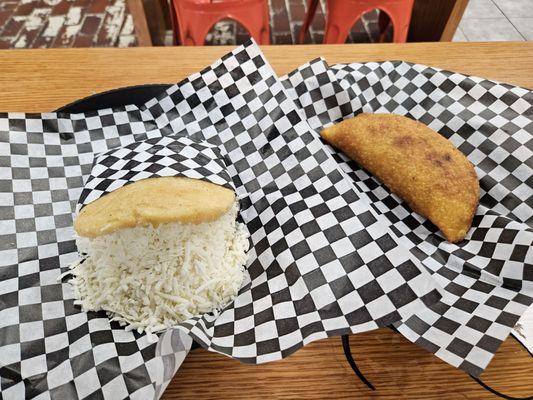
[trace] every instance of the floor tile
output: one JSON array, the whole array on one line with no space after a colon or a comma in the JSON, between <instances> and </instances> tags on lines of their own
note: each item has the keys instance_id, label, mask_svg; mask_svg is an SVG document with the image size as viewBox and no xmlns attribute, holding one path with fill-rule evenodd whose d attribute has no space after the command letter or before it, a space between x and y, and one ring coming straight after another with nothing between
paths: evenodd
<instances>
[{"instance_id":1,"label":"floor tile","mask_svg":"<svg viewBox=\"0 0 533 400\"><path fill-rule=\"evenodd\" d=\"M121 27L131 15L127 8L127 0L18 0L14 1L0 0L0 48L9 47L38 48L36 47L115 46L134 42L121 40L119 36ZM135 37L134 28L128 35ZM86 10L91 10L91 14L87 15Z\"/></svg>"},{"instance_id":2,"label":"floor tile","mask_svg":"<svg viewBox=\"0 0 533 400\"><path fill-rule=\"evenodd\" d=\"M533 18L510 18L510 21L523 37L527 40L533 40Z\"/></svg>"},{"instance_id":3,"label":"floor tile","mask_svg":"<svg viewBox=\"0 0 533 400\"><path fill-rule=\"evenodd\" d=\"M463 16L463 19L479 18L503 18L504 16L498 7L494 4L492 0L470 0Z\"/></svg>"},{"instance_id":4,"label":"floor tile","mask_svg":"<svg viewBox=\"0 0 533 400\"><path fill-rule=\"evenodd\" d=\"M463 19L460 23L460 28L468 40L469 41L523 41L524 39L520 34L506 18L499 18L495 19Z\"/></svg>"},{"instance_id":5,"label":"floor tile","mask_svg":"<svg viewBox=\"0 0 533 400\"><path fill-rule=\"evenodd\" d=\"M508 19L514 17L518 18L533 17L533 0L493 0Z\"/></svg>"},{"instance_id":6,"label":"floor tile","mask_svg":"<svg viewBox=\"0 0 533 400\"><path fill-rule=\"evenodd\" d=\"M457 28L457 29L452 39L453 42L467 42L468 40L460 28Z\"/></svg>"}]
</instances>

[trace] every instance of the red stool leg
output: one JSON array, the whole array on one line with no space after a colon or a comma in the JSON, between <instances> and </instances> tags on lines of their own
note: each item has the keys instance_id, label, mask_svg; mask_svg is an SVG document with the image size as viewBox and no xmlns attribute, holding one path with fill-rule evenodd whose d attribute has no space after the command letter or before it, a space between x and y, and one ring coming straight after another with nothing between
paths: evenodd
<instances>
[{"instance_id":1,"label":"red stool leg","mask_svg":"<svg viewBox=\"0 0 533 400\"><path fill-rule=\"evenodd\" d=\"M262 28L261 35L258 40L259 44L263 44L268 45L270 44L270 16L269 9L268 0L263 0L262 2L263 14L263 23Z\"/></svg>"},{"instance_id":2,"label":"red stool leg","mask_svg":"<svg viewBox=\"0 0 533 400\"><path fill-rule=\"evenodd\" d=\"M409 0L401 2L392 2L389 4L385 4L381 9L388 13L392 23L393 27L393 42L397 43L401 43L406 42L408 34L409 27L413 4L413 0Z\"/></svg>"},{"instance_id":3,"label":"red stool leg","mask_svg":"<svg viewBox=\"0 0 533 400\"><path fill-rule=\"evenodd\" d=\"M394 31L393 38L394 42L406 42L411 14L414 0L328 0L328 12L326 18L326 26L324 39L323 43L331 44L334 43L344 43L354 23L365 13L376 8L380 9L379 23L380 27L380 41L384 40L386 26L390 23L393 25Z\"/></svg>"},{"instance_id":4,"label":"red stool leg","mask_svg":"<svg viewBox=\"0 0 533 400\"><path fill-rule=\"evenodd\" d=\"M205 17L205 25L197 25L195 26L189 25L190 29L189 31L190 35L189 39L191 40L191 44L185 44L190 45L203 46L207 35L209 31L213 26L217 22L222 19L214 15L209 18L206 16L202 16Z\"/></svg>"},{"instance_id":5,"label":"red stool leg","mask_svg":"<svg viewBox=\"0 0 533 400\"><path fill-rule=\"evenodd\" d=\"M185 13L181 19L178 13L178 21L182 43L182 45L189 46L202 46L209 31L215 23L222 19L223 15L207 12L201 12L197 13Z\"/></svg>"},{"instance_id":6,"label":"red stool leg","mask_svg":"<svg viewBox=\"0 0 533 400\"><path fill-rule=\"evenodd\" d=\"M225 18L230 18L238 22L245 27L253 38L260 44L270 44L269 14L268 9L268 0L238 0L214 2L195 0L172 0L177 21L178 21L178 28L181 39L183 45L203 45L208 32L215 23Z\"/></svg>"},{"instance_id":7,"label":"red stool leg","mask_svg":"<svg viewBox=\"0 0 533 400\"><path fill-rule=\"evenodd\" d=\"M305 40L305 37L316 12L319 2L319 0L309 0L306 15L303 24L299 33L298 42L298 43L303 44Z\"/></svg>"},{"instance_id":8,"label":"red stool leg","mask_svg":"<svg viewBox=\"0 0 533 400\"><path fill-rule=\"evenodd\" d=\"M214 24L226 15L218 9L209 7L210 3L204 3L187 0L173 0L174 7L178 24L179 32L182 45L189 46L199 46L203 45L207 34Z\"/></svg>"},{"instance_id":9,"label":"red stool leg","mask_svg":"<svg viewBox=\"0 0 533 400\"><path fill-rule=\"evenodd\" d=\"M409 24L405 24L404 22L399 19L397 19L397 20L393 22L393 42L396 43L405 43L407 39Z\"/></svg>"},{"instance_id":10,"label":"red stool leg","mask_svg":"<svg viewBox=\"0 0 533 400\"><path fill-rule=\"evenodd\" d=\"M254 1L242 2L226 14L225 12L218 14L219 19L227 17L236 21L242 25L255 40L259 44L270 44L270 34L268 8L267 0L263 0L259 1Z\"/></svg>"},{"instance_id":11,"label":"red stool leg","mask_svg":"<svg viewBox=\"0 0 533 400\"><path fill-rule=\"evenodd\" d=\"M365 10L356 2L339 0L328 0L328 9L326 19L326 25L323 43L326 44L340 44L345 43L347 37L354 23L361 17Z\"/></svg>"},{"instance_id":12,"label":"red stool leg","mask_svg":"<svg viewBox=\"0 0 533 400\"><path fill-rule=\"evenodd\" d=\"M270 30L269 21L268 0L261 0L263 1L251 3L244 9L240 10L240 12L235 14L236 18L248 31L258 44L262 45L266 45L270 44Z\"/></svg>"},{"instance_id":13,"label":"red stool leg","mask_svg":"<svg viewBox=\"0 0 533 400\"><path fill-rule=\"evenodd\" d=\"M180 41L182 45L195 45L195 43L191 36L190 29L190 22L191 18L194 19L194 13L189 10L187 6L191 6L187 3L185 4L177 0L170 0L173 6L172 8L174 12L175 18L177 25Z\"/></svg>"}]
</instances>

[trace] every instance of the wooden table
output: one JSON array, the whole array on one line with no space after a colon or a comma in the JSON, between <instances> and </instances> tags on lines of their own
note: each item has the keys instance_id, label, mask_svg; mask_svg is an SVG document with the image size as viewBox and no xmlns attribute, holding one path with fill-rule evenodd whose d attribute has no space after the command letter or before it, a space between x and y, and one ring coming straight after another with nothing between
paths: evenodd
<instances>
[{"instance_id":1,"label":"wooden table","mask_svg":"<svg viewBox=\"0 0 533 400\"><path fill-rule=\"evenodd\" d=\"M95 49L0 50L0 111L24 111L28 112L49 111L85 96L114 88L138 84L175 82L207 65L230 50L230 46L189 48L179 47L167 48ZM263 47L264 52L278 74L282 74L315 57L324 56L329 63L398 59L426 64L533 88L533 42L499 43L431 43L332 45L268 46Z\"/></svg>"},{"instance_id":2,"label":"wooden table","mask_svg":"<svg viewBox=\"0 0 533 400\"><path fill-rule=\"evenodd\" d=\"M343 357L339 338L331 338L310 344L285 360L258 366L243 365L231 359L199 349L191 352L164 395L164 399L282 399L339 398L350 399L373 398L495 399L495 397L482 389L466 375L389 330L380 330L352 336L352 349L361 369L379 390L372 392L356 379ZM175 82L206 65L228 51L229 47L204 47L198 48L76 49L40 50L0 50L0 111L49 111L79 98L108 89L135 84ZM263 47L264 53L280 75L314 57L323 56L331 63L340 62L401 59L477 75L527 87L533 87L533 43L446 43L391 45L293 46ZM533 359L510 337L503 345L482 378L495 388L513 396L533 395Z\"/></svg>"}]
</instances>

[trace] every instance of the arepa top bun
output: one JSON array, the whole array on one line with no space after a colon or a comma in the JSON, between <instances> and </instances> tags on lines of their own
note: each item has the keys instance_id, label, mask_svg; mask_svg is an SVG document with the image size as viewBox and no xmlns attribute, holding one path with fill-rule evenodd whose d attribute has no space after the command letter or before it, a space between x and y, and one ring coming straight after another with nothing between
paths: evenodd
<instances>
[{"instance_id":1,"label":"arepa top bun","mask_svg":"<svg viewBox=\"0 0 533 400\"><path fill-rule=\"evenodd\" d=\"M197 224L214 221L226 213L235 202L235 195L232 190L206 181L183 177L159 177L141 180L122 187L98 199L82 208L74 223L74 229L79 236L91 238L111 233L121 229L150 225L157 226L161 224L177 222L185 224Z\"/></svg>"}]
</instances>

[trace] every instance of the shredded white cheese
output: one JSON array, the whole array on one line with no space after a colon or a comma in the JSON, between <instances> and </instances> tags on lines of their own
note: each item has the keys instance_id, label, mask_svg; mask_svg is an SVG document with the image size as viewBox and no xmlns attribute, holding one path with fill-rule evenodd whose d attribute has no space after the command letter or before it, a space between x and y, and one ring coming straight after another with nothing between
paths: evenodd
<instances>
[{"instance_id":1,"label":"shredded white cheese","mask_svg":"<svg viewBox=\"0 0 533 400\"><path fill-rule=\"evenodd\" d=\"M106 310L112 319L139 331L151 333L163 330L194 316L222 309L233 300L242 284L248 246L247 232L243 225L235 221L239 209L236 203L229 211L216 221L194 225L177 223L162 224L156 227L146 226L120 230L97 238L76 237L77 249L84 256L70 266L76 301L84 311Z\"/></svg>"}]
</instances>

